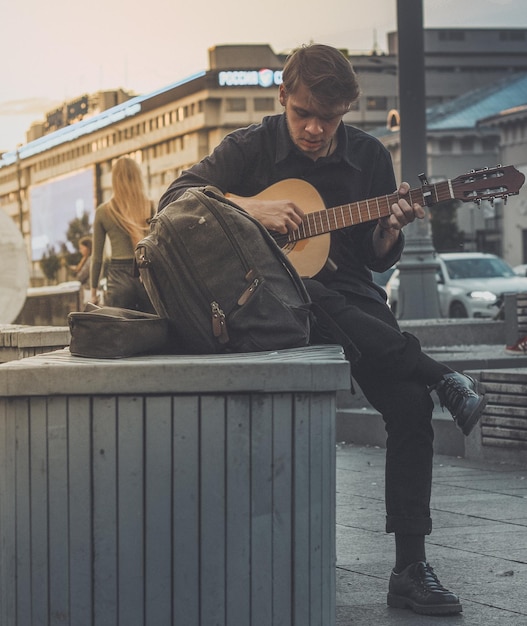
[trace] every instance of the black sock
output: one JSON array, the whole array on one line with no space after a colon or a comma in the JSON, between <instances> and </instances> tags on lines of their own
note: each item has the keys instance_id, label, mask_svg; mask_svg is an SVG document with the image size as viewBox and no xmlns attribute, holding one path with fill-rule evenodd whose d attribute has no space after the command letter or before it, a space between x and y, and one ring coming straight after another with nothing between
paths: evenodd
<instances>
[{"instance_id":1,"label":"black sock","mask_svg":"<svg viewBox=\"0 0 527 626\"><path fill-rule=\"evenodd\" d=\"M399 573L411 564L420 561L426 561L425 540L425 535L411 535L395 534L396 556L396 562L394 572Z\"/></svg>"}]
</instances>

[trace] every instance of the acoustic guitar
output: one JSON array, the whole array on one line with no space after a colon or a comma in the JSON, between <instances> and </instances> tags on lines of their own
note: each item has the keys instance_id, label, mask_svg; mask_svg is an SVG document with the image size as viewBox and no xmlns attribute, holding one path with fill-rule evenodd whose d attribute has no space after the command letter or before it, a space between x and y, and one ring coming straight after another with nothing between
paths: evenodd
<instances>
[{"instance_id":1,"label":"acoustic guitar","mask_svg":"<svg viewBox=\"0 0 527 626\"><path fill-rule=\"evenodd\" d=\"M303 221L298 229L286 235L273 233L276 242L288 257L301 277L311 277L317 274L324 266L328 258L330 246L330 233L343 228L389 216L391 212L391 206L401 197L397 192L387 195L342 205L330 208L326 208L320 195L312 185L300 179L285 179L274 184L252 197L264 200L291 200L305 212ZM479 204L482 200L506 199L509 195L517 195L526 178L514 166L500 166L471 171L456 178L432 184L428 184L424 175L420 175L422 186L409 191L405 198L410 204L417 203L428 207L450 200L457 200ZM237 196L229 194L227 195L235 201Z\"/></svg>"}]
</instances>

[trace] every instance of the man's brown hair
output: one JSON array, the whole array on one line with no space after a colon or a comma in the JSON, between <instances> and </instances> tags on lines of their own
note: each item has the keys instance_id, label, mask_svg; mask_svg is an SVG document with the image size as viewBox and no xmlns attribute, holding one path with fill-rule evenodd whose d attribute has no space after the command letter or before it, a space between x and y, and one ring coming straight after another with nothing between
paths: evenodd
<instances>
[{"instance_id":1,"label":"man's brown hair","mask_svg":"<svg viewBox=\"0 0 527 626\"><path fill-rule=\"evenodd\" d=\"M315 100L322 105L332 105L344 103L350 106L357 100L360 94L360 89L356 75L349 61L340 50L333 47L321 44L312 44L302 46L289 55L284 66L282 80L286 93L294 93L300 83L306 86L311 92Z\"/></svg>"}]
</instances>

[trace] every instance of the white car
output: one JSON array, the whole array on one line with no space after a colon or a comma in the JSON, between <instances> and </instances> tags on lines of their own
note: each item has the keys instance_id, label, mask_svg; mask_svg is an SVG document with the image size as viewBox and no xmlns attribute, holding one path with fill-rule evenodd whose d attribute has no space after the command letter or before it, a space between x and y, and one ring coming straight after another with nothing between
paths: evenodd
<instances>
[{"instance_id":1,"label":"white car","mask_svg":"<svg viewBox=\"0 0 527 626\"><path fill-rule=\"evenodd\" d=\"M436 276L441 317L450 318L493 318L498 312L503 294L527 292L527 277L518 276L510 265L498 256L484 253L443 253L436 256L439 267ZM395 314L397 313L399 282L399 270L397 269L389 279L385 288L388 296L388 302Z\"/></svg>"},{"instance_id":2,"label":"white car","mask_svg":"<svg viewBox=\"0 0 527 626\"><path fill-rule=\"evenodd\" d=\"M527 276L527 264L522 264L514 267L513 268L514 272L518 275L523 277Z\"/></svg>"}]
</instances>

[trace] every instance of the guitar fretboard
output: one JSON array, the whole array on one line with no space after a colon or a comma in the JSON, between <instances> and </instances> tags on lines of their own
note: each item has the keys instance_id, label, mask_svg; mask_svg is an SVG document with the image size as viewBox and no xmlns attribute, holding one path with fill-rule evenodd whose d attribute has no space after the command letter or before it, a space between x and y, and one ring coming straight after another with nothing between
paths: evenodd
<instances>
[{"instance_id":1,"label":"guitar fretboard","mask_svg":"<svg viewBox=\"0 0 527 626\"><path fill-rule=\"evenodd\" d=\"M323 234L365 222L376 220L390 215L392 205L402 197L398 192L389 195L342 205L309 213L305 215L302 223L299 228L288 235L288 242L292 243L304 239ZM428 185L424 194L422 188L411 189L404 197L410 204L416 203L424 205L429 193L431 196L430 201L434 204L455 198L452 190L451 181L447 180L436 184Z\"/></svg>"}]
</instances>

